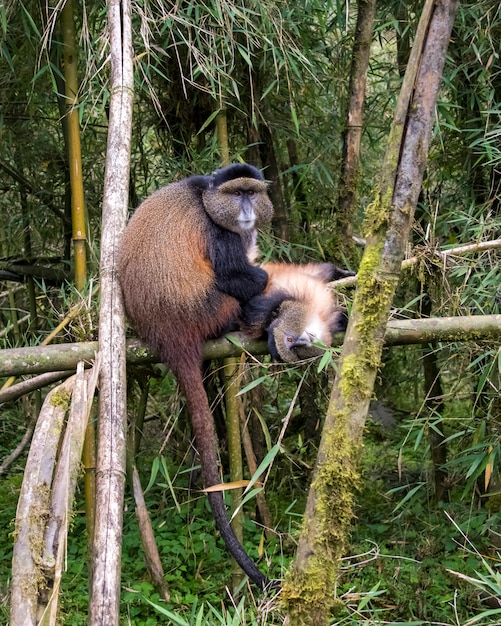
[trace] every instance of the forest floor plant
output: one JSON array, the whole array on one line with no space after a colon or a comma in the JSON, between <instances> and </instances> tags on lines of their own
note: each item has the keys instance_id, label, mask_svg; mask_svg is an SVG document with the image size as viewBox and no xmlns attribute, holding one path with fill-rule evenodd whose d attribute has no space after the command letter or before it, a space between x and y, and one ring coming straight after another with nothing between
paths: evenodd
<instances>
[{"instance_id":1,"label":"forest floor plant","mask_svg":"<svg viewBox=\"0 0 501 626\"><path fill-rule=\"evenodd\" d=\"M336 593L344 604L331 624L439 624L443 626L490 626L501 622L501 612L482 603L489 596L501 596L501 587L498 568L499 556L490 543L486 528L500 523L488 511L462 499L462 488L453 489L450 502L434 504L430 494L429 470L419 446L401 446L408 439L408 429L413 420L400 419L391 431L371 421L368 426L364 450L364 486L357 499L357 518L353 527L348 555L344 559ZM124 517L123 567L121 605L122 622L134 626L152 626L159 623L200 626L282 624L283 619L277 599L265 598L245 587L237 597L227 587L231 582L231 568L224 548L214 532L213 522L203 497L189 486L190 467L169 467L170 485L161 471L146 494L171 600L165 603L148 579L132 501L127 495ZM275 535L263 543L262 529L248 518L245 525L246 548L275 576L281 577L294 552L298 525L304 505L304 489L309 473L305 468L314 454L313 442L305 442L300 434L292 434L284 440L284 453L276 456L267 497L277 527ZM80 504L73 516L68 545L67 570L62 581L61 622L78 626L87 624L88 580L86 553L85 517ZM19 462L0 483L0 603L0 623L7 623L13 524L22 469ZM11 436L5 432L0 438L0 451L5 453L11 443ZM140 468L144 474L151 466L151 460L141 458Z\"/></svg>"}]
</instances>

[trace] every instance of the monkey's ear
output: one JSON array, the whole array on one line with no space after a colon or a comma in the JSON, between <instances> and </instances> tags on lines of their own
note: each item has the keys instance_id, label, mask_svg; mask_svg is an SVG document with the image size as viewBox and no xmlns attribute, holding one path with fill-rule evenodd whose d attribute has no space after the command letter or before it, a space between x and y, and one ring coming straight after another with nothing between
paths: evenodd
<instances>
[{"instance_id":1,"label":"monkey's ear","mask_svg":"<svg viewBox=\"0 0 501 626\"><path fill-rule=\"evenodd\" d=\"M347 277L354 276L357 274L354 272L349 270L345 270L334 265L332 265L332 272L330 280L338 280Z\"/></svg>"},{"instance_id":2,"label":"monkey's ear","mask_svg":"<svg viewBox=\"0 0 501 626\"><path fill-rule=\"evenodd\" d=\"M318 265L318 272L317 276L318 278L327 282L333 281L350 276L354 276L356 273L349 270L345 270L331 263L322 263Z\"/></svg>"},{"instance_id":3,"label":"monkey's ear","mask_svg":"<svg viewBox=\"0 0 501 626\"><path fill-rule=\"evenodd\" d=\"M189 187L194 190L200 192L204 191L210 188L211 184L211 177L202 175L194 175L186 179L186 182Z\"/></svg>"},{"instance_id":4,"label":"monkey's ear","mask_svg":"<svg viewBox=\"0 0 501 626\"><path fill-rule=\"evenodd\" d=\"M329 329L331 333L343 332L346 330L348 323L348 315L345 309L338 309L332 316L329 325Z\"/></svg>"},{"instance_id":5,"label":"monkey's ear","mask_svg":"<svg viewBox=\"0 0 501 626\"><path fill-rule=\"evenodd\" d=\"M311 271L307 272L315 278L325 282L329 282L336 279L335 277L337 274L336 270L339 270L336 266L331 263L316 263L311 265ZM308 264L308 269L310 266Z\"/></svg>"},{"instance_id":6,"label":"monkey's ear","mask_svg":"<svg viewBox=\"0 0 501 626\"><path fill-rule=\"evenodd\" d=\"M355 275L355 273L349 270L342 269L331 263L327 262L328 263L311 263L304 266L299 266L302 271L306 272L309 276L327 283L345 277Z\"/></svg>"}]
</instances>

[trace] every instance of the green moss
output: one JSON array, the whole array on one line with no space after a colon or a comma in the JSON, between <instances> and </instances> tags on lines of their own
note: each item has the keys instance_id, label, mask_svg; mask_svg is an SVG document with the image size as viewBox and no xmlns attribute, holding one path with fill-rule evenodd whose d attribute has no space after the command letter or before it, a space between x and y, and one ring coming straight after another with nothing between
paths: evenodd
<instances>
[{"instance_id":1,"label":"green moss","mask_svg":"<svg viewBox=\"0 0 501 626\"><path fill-rule=\"evenodd\" d=\"M338 565L334 560L328 561L315 555L309 559L307 569L300 572L293 565L283 586L281 596L281 601L287 604L290 624L296 626L322 626L329 623L328 615L343 603L334 596L333 588L326 585L326 581L333 581Z\"/></svg>"},{"instance_id":2,"label":"green moss","mask_svg":"<svg viewBox=\"0 0 501 626\"><path fill-rule=\"evenodd\" d=\"M377 188L374 195L374 200L366 208L363 230L366 237L370 237L374 235L382 229L386 229L390 217L391 203L393 189L390 188L381 196L381 190Z\"/></svg>"},{"instance_id":3,"label":"green moss","mask_svg":"<svg viewBox=\"0 0 501 626\"><path fill-rule=\"evenodd\" d=\"M374 338L374 328L382 327L387 319L399 275L386 274L377 268L381 263L384 242L380 242L369 244L365 252L359 272L359 288L356 295L357 328L360 338L361 351L357 359L362 368L362 372L357 377L358 382L362 383L362 377L368 376L364 371L365 366L375 370L379 365L382 345L378 337ZM351 365L352 371L355 366Z\"/></svg>"},{"instance_id":4,"label":"green moss","mask_svg":"<svg viewBox=\"0 0 501 626\"><path fill-rule=\"evenodd\" d=\"M303 522L302 536L305 537L312 554L306 556L304 564L292 567L282 590L282 601L286 604L292 624L321 626L328 623L331 612L340 601L334 597L334 583L341 559L345 552L347 531L354 515L354 498L360 476L356 468L359 447L350 440L348 425L348 412L339 411L334 417L334 427L325 433L325 453L318 467L312 487L316 495L314 517L306 515Z\"/></svg>"},{"instance_id":5,"label":"green moss","mask_svg":"<svg viewBox=\"0 0 501 626\"><path fill-rule=\"evenodd\" d=\"M281 596L287 607L291 624L324 626L329 623L329 616L335 604L334 585L340 561L345 552L348 530L354 516L354 500L359 482L357 464L362 446L362 431L364 420L356 418L359 407L367 405L373 390L373 382L380 363L382 340L379 332L384 329L399 275L385 271L382 262L384 242L373 236L388 224L391 199L391 193L389 189L383 197L379 193L368 210L368 231L372 238L367 245L358 275L359 285L352 313L358 336L358 344L351 353L344 355L338 385L340 395L329 408L323 435L323 440L312 489L314 495L314 513L306 511L301 537L304 542L298 551L298 560L287 579Z\"/></svg>"},{"instance_id":6,"label":"green moss","mask_svg":"<svg viewBox=\"0 0 501 626\"><path fill-rule=\"evenodd\" d=\"M60 407L64 409L69 408L71 398L71 394L68 390L63 388L55 392L51 397L51 405L56 407Z\"/></svg>"},{"instance_id":7,"label":"green moss","mask_svg":"<svg viewBox=\"0 0 501 626\"><path fill-rule=\"evenodd\" d=\"M360 356L350 354L345 357L343 362L342 373L339 383L340 392L344 398L351 398L350 405L355 401L359 401L368 396L372 391L369 384L369 378L367 368L367 364L362 361Z\"/></svg>"}]
</instances>

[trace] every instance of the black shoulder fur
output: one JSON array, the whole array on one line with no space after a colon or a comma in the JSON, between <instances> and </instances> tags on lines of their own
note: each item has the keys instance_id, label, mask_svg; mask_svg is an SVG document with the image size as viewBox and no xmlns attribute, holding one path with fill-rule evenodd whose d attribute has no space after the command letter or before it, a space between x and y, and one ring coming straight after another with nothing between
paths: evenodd
<instances>
[{"instance_id":1,"label":"black shoulder fur","mask_svg":"<svg viewBox=\"0 0 501 626\"><path fill-rule=\"evenodd\" d=\"M255 330L259 328L264 332L278 316L280 308L283 302L290 298L290 294L288 294L284 291L277 291L271 294L261 294L254 297L245 304L242 309L242 318L244 325Z\"/></svg>"},{"instance_id":2,"label":"black shoulder fur","mask_svg":"<svg viewBox=\"0 0 501 626\"><path fill-rule=\"evenodd\" d=\"M240 303L244 303L261 293L265 289L268 279L268 274L262 269L249 263L244 245L240 235L220 227L211 220L211 231L208 238L209 244L209 257L214 269L216 280L216 287L221 291L237 299Z\"/></svg>"}]
</instances>

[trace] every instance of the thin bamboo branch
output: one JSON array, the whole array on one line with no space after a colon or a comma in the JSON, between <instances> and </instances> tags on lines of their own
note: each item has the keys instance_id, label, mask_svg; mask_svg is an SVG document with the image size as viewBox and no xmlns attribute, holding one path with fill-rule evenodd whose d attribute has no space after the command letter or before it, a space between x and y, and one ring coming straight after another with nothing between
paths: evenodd
<instances>
[{"instance_id":1,"label":"thin bamboo branch","mask_svg":"<svg viewBox=\"0 0 501 626\"><path fill-rule=\"evenodd\" d=\"M406 269L415 265L421 260L429 258L438 261L445 269L450 257L459 256L483 252L490 250L501 248L501 239L480 242L443 250L434 250L429 254L425 254L418 256L413 256L402 261L401 265L401 269ZM329 283L334 287L343 287L355 285L358 280L358 276L352 276Z\"/></svg>"},{"instance_id":2,"label":"thin bamboo branch","mask_svg":"<svg viewBox=\"0 0 501 626\"><path fill-rule=\"evenodd\" d=\"M247 423L246 417L243 410L243 402L240 405L240 420L242 435L242 444L250 474L252 476L257 472L258 465ZM272 522L271 514L266 501L263 490L256 494L256 502L260 517L267 537L271 536Z\"/></svg>"},{"instance_id":3,"label":"thin bamboo branch","mask_svg":"<svg viewBox=\"0 0 501 626\"><path fill-rule=\"evenodd\" d=\"M170 596L166 582L164 578L164 573L150 518L145 501L138 471L135 465L132 465L130 480L134 499L136 516L138 520L141 538L146 558L146 564L152 580L155 585L160 592L161 596L165 601L169 601Z\"/></svg>"},{"instance_id":4,"label":"thin bamboo branch","mask_svg":"<svg viewBox=\"0 0 501 626\"><path fill-rule=\"evenodd\" d=\"M16 447L2 462L0 466L0 476L6 473L12 464L23 452L25 448L29 443L33 433L37 420L36 414L35 416L34 412L30 419L25 432L21 441Z\"/></svg>"},{"instance_id":5,"label":"thin bamboo branch","mask_svg":"<svg viewBox=\"0 0 501 626\"><path fill-rule=\"evenodd\" d=\"M0 390L0 404L11 401L16 400L17 398L54 383L73 374L74 370L67 370L63 371L48 372L20 382L8 388Z\"/></svg>"},{"instance_id":6,"label":"thin bamboo branch","mask_svg":"<svg viewBox=\"0 0 501 626\"><path fill-rule=\"evenodd\" d=\"M239 364L237 358L229 358L224 360L224 366L226 423L230 472L230 482L243 481L243 467L239 412L239 406L242 400L237 396L240 388ZM243 512L241 508L242 488L236 488L231 490L232 527L239 542L243 543ZM234 562L233 575L233 588L236 589L244 577L242 571L238 565Z\"/></svg>"},{"instance_id":7,"label":"thin bamboo branch","mask_svg":"<svg viewBox=\"0 0 501 626\"><path fill-rule=\"evenodd\" d=\"M33 196L57 216L64 223L66 220L64 213L59 207L54 200L54 195L44 189L40 189L38 185L36 185L25 178L23 174L12 165L0 159L0 169L4 171L14 180L19 183L22 189Z\"/></svg>"}]
</instances>

